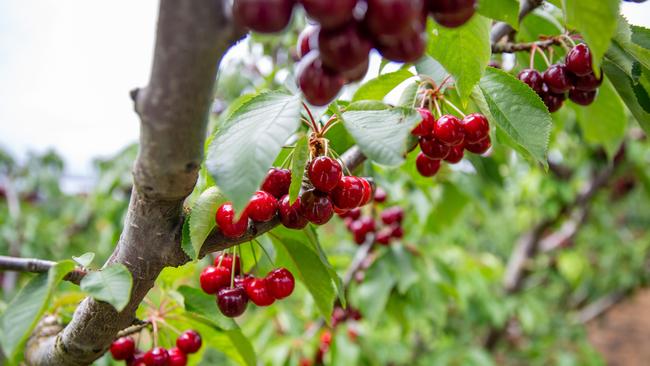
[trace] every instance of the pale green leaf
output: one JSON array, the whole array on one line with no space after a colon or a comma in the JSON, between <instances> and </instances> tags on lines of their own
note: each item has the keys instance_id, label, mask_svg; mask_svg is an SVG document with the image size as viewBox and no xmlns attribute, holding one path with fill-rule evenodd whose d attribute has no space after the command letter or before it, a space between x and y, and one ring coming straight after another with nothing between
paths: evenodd
<instances>
[{"instance_id":1,"label":"pale green leaf","mask_svg":"<svg viewBox=\"0 0 650 366\"><path fill-rule=\"evenodd\" d=\"M436 84L440 85L449 74L445 69L440 63L429 56L425 55L415 64L416 72L417 70L418 75L424 75L432 79Z\"/></svg>"},{"instance_id":2,"label":"pale green leaf","mask_svg":"<svg viewBox=\"0 0 650 366\"><path fill-rule=\"evenodd\" d=\"M562 251L557 258L558 269L561 275L570 283L574 286L577 285L587 270L589 265L588 261L584 258L583 254L573 251Z\"/></svg>"},{"instance_id":3,"label":"pale green leaf","mask_svg":"<svg viewBox=\"0 0 650 366\"><path fill-rule=\"evenodd\" d=\"M131 293L132 283L132 276L128 269L122 264L116 263L97 271L89 272L82 280L79 287L97 300L106 302L112 305L118 311L122 311L129 301Z\"/></svg>"},{"instance_id":4,"label":"pale green leaf","mask_svg":"<svg viewBox=\"0 0 650 366\"><path fill-rule=\"evenodd\" d=\"M297 199L301 189L306 166L309 158L309 148L307 136L303 134L297 141L293 153L291 167L291 181L289 193L290 204L293 204Z\"/></svg>"},{"instance_id":5,"label":"pale green leaf","mask_svg":"<svg viewBox=\"0 0 650 366\"><path fill-rule=\"evenodd\" d=\"M352 101L367 100L382 100L387 94L401 83L409 78L414 76L411 72L405 69L400 69L400 70L393 72L380 75L378 77L367 82L358 89L353 96Z\"/></svg>"},{"instance_id":6,"label":"pale green leaf","mask_svg":"<svg viewBox=\"0 0 650 366\"><path fill-rule=\"evenodd\" d=\"M87 252L78 257L74 256L72 256L73 261L77 263L79 266L84 267L84 268L89 266L92 262L95 256L95 253L91 252Z\"/></svg>"},{"instance_id":7,"label":"pale green leaf","mask_svg":"<svg viewBox=\"0 0 650 366\"><path fill-rule=\"evenodd\" d=\"M204 318L209 321L214 325L224 330L231 330L240 328L233 319L223 316L218 308L215 296L207 294L197 288L183 285L178 288L178 292L183 296L185 310L189 312L194 313Z\"/></svg>"},{"instance_id":8,"label":"pale green leaf","mask_svg":"<svg viewBox=\"0 0 650 366\"><path fill-rule=\"evenodd\" d=\"M191 214L189 218L189 233L194 255L189 257L195 260L205 240L216 225L215 220L216 211L226 200L223 195L217 187L210 187L203 192L198 198L192 208Z\"/></svg>"},{"instance_id":9,"label":"pale green leaf","mask_svg":"<svg viewBox=\"0 0 650 366\"><path fill-rule=\"evenodd\" d=\"M639 99L644 91L647 97L647 91L634 82L625 72L625 71L614 63L606 59L603 64L603 68L606 75L627 107L643 129L648 133L650 133L650 114Z\"/></svg>"},{"instance_id":10,"label":"pale green leaf","mask_svg":"<svg viewBox=\"0 0 650 366\"><path fill-rule=\"evenodd\" d=\"M518 19L519 13L519 0L480 0L478 4L478 13L484 16L495 20L502 21L511 25L514 29L518 29L519 23Z\"/></svg>"},{"instance_id":11,"label":"pale green leaf","mask_svg":"<svg viewBox=\"0 0 650 366\"><path fill-rule=\"evenodd\" d=\"M305 236L320 259L323 264L327 269L331 279L334 283L337 290L337 295L342 306L346 306L347 301L345 295L345 291L342 279L339 276L336 271L330 263L320 243L317 232L313 226L309 225L309 226L302 230Z\"/></svg>"}]
</instances>

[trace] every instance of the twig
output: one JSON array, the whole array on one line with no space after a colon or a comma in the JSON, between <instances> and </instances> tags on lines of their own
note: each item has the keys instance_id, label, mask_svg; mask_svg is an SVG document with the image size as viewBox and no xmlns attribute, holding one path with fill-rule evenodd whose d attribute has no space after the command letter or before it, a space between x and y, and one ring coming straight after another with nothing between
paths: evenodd
<instances>
[{"instance_id":1,"label":"twig","mask_svg":"<svg viewBox=\"0 0 650 366\"><path fill-rule=\"evenodd\" d=\"M56 262L32 258L25 258L4 256L0 256L0 270L7 271L41 273L46 272L57 263ZM77 268L64 277L64 280L74 283L78 285L83 277L88 273L81 268Z\"/></svg>"},{"instance_id":2,"label":"twig","mask_svg":"<svg viewBox=\"0 0 650 366\"><path fill-rule=\"evenodd\" d=\"M626 297L627 293L626 291L618 291L608 295L597 300L593 303L587 306L579 312L577 316L577 320L581 323L586 323L596 318L608 310L619 302Z\"/></svg>"},{"instance_id":3,"label":"twig","mask_svg":"<svg viewBox=\"0 0 650 366\"><path fill-rule=\"evenodd\" d=\"M152 324L151 322L147 320L142 321L144 320L135 319L133 325L121 331L116 335L116 339L119 338L131 335L137 333L138 333Z\"/></svg>"},{"instance_id":4,"label":"twig","mask_svg":"<svg viewBox=\"0 0 650 366\"><path fill-rule=\"evenodd\" d=\"M555 45L561 45L562 42L560 37L553 37L548 39L534 42L520 43L512 43L510 42L494 44L492 46L492 53L510 53L530 51L535 47L537 48L544 49L551 47Z\"/></svg>"}]
</instances>

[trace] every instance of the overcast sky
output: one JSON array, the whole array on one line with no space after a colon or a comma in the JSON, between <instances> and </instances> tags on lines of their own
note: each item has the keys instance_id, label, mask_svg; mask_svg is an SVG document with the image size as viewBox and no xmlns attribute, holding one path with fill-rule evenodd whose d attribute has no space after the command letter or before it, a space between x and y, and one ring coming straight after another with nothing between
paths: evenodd
<instances>
[{"instance_id":1,"label":"overcast sky","mask_svg":"<svg viewBox=\"0 0 650 366\"><path fill-rule=\"evenodd\" d=\"M68 164L68 174L72 176L90 176L90 160L97 156L109 156L137 139L138 125L128 93L132 88L145 85L150 69L157 5L155 0L120 0L106 1L84 0L0 0L0 145L22 158L28 150L42 151L52 147L63 156ZM623 3L623 12L633 24L650 26L650 1L644 4Z\"/></svg>"}]
</instances>

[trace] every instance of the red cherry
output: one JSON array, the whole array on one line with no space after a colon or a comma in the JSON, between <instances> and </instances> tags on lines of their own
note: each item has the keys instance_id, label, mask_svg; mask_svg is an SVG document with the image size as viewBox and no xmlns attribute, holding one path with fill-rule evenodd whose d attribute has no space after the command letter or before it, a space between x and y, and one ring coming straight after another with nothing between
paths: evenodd
<instances>
[{"instance_id":1,"label":"red cherry","mask_svg":"<svg viewBox=\"0 0 650 366\"><path fill-rule=\"evenodd\" d=\"M202 345L202 339L199 333L193 330L187 330L178 337L176 341L176 345L183 353L187 354L191 354L195 353L199 350Z\"/></svg>"},{"instance_id":2,"label":"red cherry","mask_svg":"<svg viewBox=\"0 0 650 366\"><path fill-rule=\"evenodd\" d=\"M311 359L305 358L301 358L299 362L299 366L313 366L313 361Z\"/></svg>"},{"instance_id":3,"label":"red cherry","mask_svg":"<svg viewBox=\"0 0 650 366\"><path fill-rule=\"evenodd\" d=\"M324 330L320 337L320 343L323 345L331 345L332 339L332 335L330 331L328 330Z\"/></svg>"},{"instance_id":4,"label":"red cherry","mask_svg":"<svg viewBox=\"0 0 650 366\"><path fill-rule=\"evenodd\" d=\"M184 352L179 349L175 347L168 351L169 357L169 362L168 360L167 366L186 366L187 364L187 356Z\"/></svg>"},{"instance_id":5,"label":"red cherry","mask_svg":"<svg viewBox=\"0 0 650 366\"><path fill-rule=\"evenodd\" d=\"M110 350L113 359L118 360L126 360L134 356L135 350L135 343L132 337L121 337L111 343Z\"/></svg>"},{"instance_id":6,"label":"red cherry","mask_svg":"<svg viewBox=\"0 0 650 366\"><path fill-rule=\"evenodd\" d=\"M277 199L272 195L264 191L257 191L250 201L246 209L248 215L254 222L268 222L276 215L278 207Z\"/></svg>"},{"instance_id":7,"label":"red cherry","mask_svg":"<svg viewBox=\"0 0 650 366\"><path fill-rule=\"evenodd\" d=\"M545 83L550 91L558 94L567 92L571 89L571 85L568 72L565 65L559 64L554 64L549 67L543 74L544 83Z\"/></svg>"},{"instance_id":8,"label":"red cherry","mask_svg":"<svg viewBox=\"0 0 650 366\"><path fill-rule=\"evenodd\" d=\"M143 359L144 363L148 366L168 366L169 355L167 350L161 347L157 347L145 353Z\"/></svg>"},{"instance_id":9,"label":"red cherry","mask_svg":"<svg viewBox=\"0 0 650 366\"><path fill-rule=\"evenodd\" d=\"M297 54L299 58L303 57L311 51L317 49L318 47L317 39L320 28L317 26L307 26L300 34L297 41Z\"/></svg>"},{"instance_id":10,"label":"red cherry","mask_svg":"<svg viewBox=\"0 0 650 366\"><path fill-rule=\"evenodd\" d=\"M450 151L450 147L443 144L433 137L421 137L419 140L420 147L423 154L424 154L431 159L438 160L444 159L449 155Z\"/></svg>"},{"instance_id":11,"label":"red cherry","mask_svg":"<svg viewBox=\"0 0 650 366\"><path fill-rule=\"evenodd\" d=\"M297 197L295 202L291 205L289 195L284 195L279 203L279 213L280 219L283 225L288 228L295 229L302 229L308 224L308 220L303 214L301 202L301 198Z\"/></svg>"},{"instance_id":12,"label":"red cherry","mask_svg":"<svg viewBox=\"0 0 650 366\"><path fill-rule=\"evenodd\" d=\"M291 182L291 171L287 169L271 168L268 173L266 178L261 187L261 190L267 192L271 194L275 197L279 199L286 194L288 194Z\"/></svg>"},{"instance_id":13,"label":"red cherry","mask_svg":"<svg viewBox=\"0 0 650 366\"><path fill-rule=\"evenodd\" d=\"M361 214L361 210L358 208L353 208L355 209L351 209L348 213L348 217L349 217L355 220L359 219L359 218Z\"/></svg>"},{"instance_id":14,"label":"red cherry","mask_svg":"<svg viewBox=\"0 0 650 366\"><path fill-rule=\"evenodd\" d=\"M597 90L591 91L583 91L572 89L569 93L569 99L575 103L580 105L585 106L589 105L593 103L595 99L597 94Z\"/></svg>"},{"instance_id":15,"label":"red cherry","mask_svg":"<svg viewBox=\"0 0 650 366\"><path fill-rule=\"evenodd\" d=\"M218 292L222 288L226 286L230 283L231 271L231 267L214 267L210 266L205 268L202 272L200 276L200 285L203 291L208 294L214 294Z\"/></svg>"},{"instance_id":16,"label":"red cherry","mask_svg":"<svg viewBox=\"0 0 650 366\"><path fill-rule=\"evenodd\" d=\"M601 85L603 81L602 74L600 79L597 78L593 72L584 76L575 76L572 81L575 89L583 91L592 91L598 89Z\"/></svg>"},{"instance_id":17,"label":"red cherry","mask_svg":"<svg viewBox=\"0 0 650 366\"><path fill-rule=\"evenodd\" d=\"M378 203L382 203L386 201L387 197L387 193L386 192L383 188L379 187L375 190L374 195L374 201Z\"/></svg>"},{"instance_id":18,"label":"red cherry","mask_svg":"<svg viewBox=\"0 0 650 366\"><path fill-rule=\"evenodd\" d=\"M454 28L462 25L468 21L471 18L475 11L475 0L428 0L428 8L436 22L446 27Z\"/></svg>"},{"instance_id":19,"label":"red cherry","mask_svg":"<svg viewBox=\"0 0 650 366\"><path fill-rule=\"evenodd\" d=\"M344 218L346 217L349 210L345 210L337 208L338 207L333 206L334 213L338 215L339 217Z\"/></svg>"},{"instance_id":20,"label":"red cherry","mask_svg":"<svg viewBox=\"0 0 650 366\"><path fill-rule=\"evenodd\" d=\"M417 110L422 118L422 122L418 124L414 130L410 133L415 136L421 137L432 136L433 134L433 128L435 123L435 119L433 115L430 110L423 108L418 108Z\"/></svg>"},{"instance_id":21,"label":"red cherry","mask_svg":"<svg viewBox=\"0 0 650 366\"><path fill-rule=\"evenodd\" d=\"M538 94L542 92L543 88L543 79L542 74L538 71L534 69L523 69L518 75L519 80L525 83L534 90Z\"/></svg>"},{"instance_id":22,"label":"red cherry","mask_svg":"<svg viewBox=\"0 0 650 366\"><path fill-rule=\"evenodd\" d=\"M359 207L364 197L363 183L358 177L352 176L343 176L334 190L331 195L333 204L338 207L344 209L351 209Z\"/></svg>"},{"instance_id":23,"label":"red cherry","mask_svg":"<svg viewBox=\"0 0 650 366\"><path fill-rule=\"evenodd\" d=\"M346 83L349 83L359 81L363 79L367 73L369 69L369 59L347 70L341 71L341 76L345 79Z\"/></svg>"},{"instance_id":24,"label":"red cherry","mask_svg":"<svg viewBox=\"0 0 650 366\"><path fill-rule=\"evenodd\" d=\"M543 93L542 98L543 101L551 113L555 112L561 108L563 104L565 98L564 95L547 92L548 93Z\"/></svg>"},{"instance_id":25,"label":"red cherry","mask_svg":"<svg viewBox=\"0 0 650 366\"><path fill-rule=\"evenodd\" d=\"M283 299L291 295L294 289L295 285L295 280L291 272L284 268L278 268L269 273L266 277L267 285L272 295L278 300Z\"/></svg>"},{"instance_id":26,"label":"red cherry","mask_svg":"<svg viewBox=\"0 0 650 366\"><path fill-rule=\"evenodd\" d=\"M479 155L485 154L489 149L491 146L491 140L488 135L488 138L474 144L466 144L465 147L466 150Z\"/></svg>"},{"instance_id":27,"label":"red cherry","mask_svg":"<svg viewBox=\"0 0 650 366\"><path fill-rule=\"evenodd\" d=\"M376 242L380 244L381 245L389 245L390 243L392 230L388 229L389 230L382 230L377 233L376 238Z\"/></svg>"},{"instance_id":28,"label":"red cherry","mask_svg":"<svg viewBox=\"0 0 650 366\"><path fill-rule=\"evenodd\" d=\"M404 212L402 208L398 206L394 206L384 210L380 215L382 222L386 225L391 225L397 223L401 223L404 216Z\"/></svg>"},{"instance_id":29,"label":"red cherry","mask_svg":"<svg viewBox=\"0 0 650 366\"><path fill-rule=\"evenodd\" d=\"M234 278L234 286L246 289L245 288L246 283L251 281L251 280L255 278L250 274L244 274L246 275L236 276Z\"/></svg>"},{"instance_id":30,"label":"red cherry","mask_svg":"<svg viewBox=\"0 0 650 366\"><path fill-rule=\"evenodd\" d=\"M241 25L261 33L272 33L279 32L286 28L291 19L294 4L294 0L235 0L232 9L236 21Z\"/></svg>"},{"instance_id":31,"label":"red cherry","mask_svg":"<svg viewBox=\"0 0 650 366\"><path fill-rule=\"evenodd\" d=\"M440 160L436 160L428 158L427 156L422 153L419 153L416 160L416 167L421 176L428 177L432 177L436 175L440 168Z\"/></svg>"},{"instance_id":32,"label":"red cherry","mask_svg":"<svg viewBox=\"0 0 650 366\"><path fill-rule=\"evenodd\" d=\"M256 278L249 281L245 282L244 287L247 295L252 302L258 306L268 306L272 304L275 300L271 292L268 287L266 280L263 278Z\"/></svg>"},{"instance_id":33,"label":"red cherry","mask_svg":"<svg viewBox=\"0 0 650 366\"><path fill-rule=\"evenodd\" d=\"M307 101L312 105L321 106L326 105L334 99L342 88L344 84L344 79L340 74L325 67L321 59L318 51L310 51L299 63L296 70L298 84Z\"/></svg>"},{"instance_id":34,"label":"red cherry","mask_svg":"<svg viewBox=\"0 0 650 366\"><path fill-rule=\"evenodd\" d=\"M245 210L237 222L234 222L235 218L235 212L231 203L223 203L216 212L216 222L224 236L228 238L238 238L244 235L248 228L248 215Z\"/></svg>"},{"instance_id":35,"label":"red cherry","mask_svg":"<svg viewBox=\"0 0 650 366\"><path fill-rule=\"evenodd\" d=\"M403 229L401 225L395 225L392 229L391 233L391 237L400 239L403 238L404 234L404 233Z\"/></svg>"},{"instance_id":36,"label":"red cherry","mask_svg":"<svg viewBox=\"0 0 650 366\"><path fill-rule=\"evenodd\" d=\"M589 48L586 44L582 43L572 48L567 55L565 60L566 64L566 68L574 74L580 76L585 76L593 72L592 57L591 52Z\"/></svg>"},{"instance_id":37,"label":"red cherry","mask_svg":"<svg viewBox=\"0 0 650 366\"><path fill-rule=\"evenodd\" d=\"M462 160L464 156L464 147L463 145L459 145L451 148L450 154L444 159L447 163L452 164L456 164Z\"/></svg>"},{"instance_id":38,"label":"red cherry","mask_svg":"<svg viewBox=\"0 0 650 366\"><path fill-rule=\"evenodd\" d=\"M325 28L336 28L347 23L353 19L353 11L358 0L338 0L334 1L330 0L298 0L303 6L308 15L319 23Z\"/></svg>"},{"instance_id":39,"label":"red cherry","mask_svg":"<svg viewBox=\"0 0 650 366\"><path fill-rule=\"evenodd\" d=\"M363 196L361 201L360 206L363 206L370 202L373 192L372 186L368 180L364 178L361 177L359 178L362 184L363 188Z\"/></svg>"},{"instance_id":40,"label":"red cherry","mask_svg":"<svg viewBox=\"0 0 650 366\"><path fill-rule=\"evenodd\" d=\"M423 13L424 4L424 0L367 0L367 10L364 21L368 29L372 34L379 35L389 35L402 33L404 29L409 27L411 22L419 20Z\"/></svg>"},{"instance_id":41,"label":"red cherry","mask_svg":"<svg viewBox=\"0 0 650 366\"><path fill-rule=\"evenodd\" d=\"M350 224L349 229L352 233L354 238L355 243L359 245L363 244L365 242L368 232L364 229L364 225L363 224L360 220L356 220Z\"/></svg>"},{"instance_id":42,"label":"red cherry","mask_svg":"<svg viewBox=\"0 0 650 366\"><path fill-rule=\"evenodd\" d=\"M144 361L144 356L145 354L140 352L136 350L136 353L126 361L127 366L146 366L145 362Z\"/></svg>"},{"instance_id":43,"label":"red cherry","mask_svg":"<svg viewBox=\"0 0 650 366\"><path fill-rule=\"evenodd\" d=\"M397 37L393 37L389 40L385 39L376 41L376 45L377 49L382 56L388 60L395 62L406 63L410 63L418 61L423 56L426 49L426 38L420 31L412 31Z\"/></svg>"},{"instance_id":44,"label":"red cherry","mask_svg":"<svg viewBox=\"0 0 650 366\"><path fill-rule=\"evenodd\" d=\"M311 191L304 192L301 198L301 207L304 217L311 222L317 225L322 225L328 222L334 214L332 203L327 195L317 192L319 191L309 190Z\"/></svg>"},{"instance_id":45,"label":"red cherry","mask_svg":"<svg viewBox=\"0 0 650 366\"><path fill-rule=\"evenodd\" d=\"M338 161L326 156L321 156L312 160L308 168L308 176L315 189L321 192L330 192L335 188L342 176L342 169Z\"/></svg>"},{"instance_id":46,"label":"red cherry","mask_svg":"<svg viewBox=\"0 0 650 366\"><path fill-rule=\"evenodd\" d=\"M239 287L234 287L232 288L223 288L218 292L217 299L217 303L220 310L225 316L233 318L242 315L246 309L246 306L248 302L248 298L244 289Z\"/></svg>"},{"instance_id":47,"label":"red cherry","mask_svg":"<svg viewBox=\"0 0 650 366\"><path fill-rule=\"evenodd\" d=\"M340 72L353 69L363 63L367 62L373 44L361 34L357 23L351 23L341 28L327 30L323 29L319 32L318 40L319 48L323 64L333 70Z\"/></svg>"},{"instance_id":48,"label":"red cherry","mask_svg":"<svg viewBox=\"0 0 650 366\"><path fill-rule=\"evenodd\" d=\"M233 266L233 258L235 262L235 275L239 274L241 271L241 264L239 256L235 255L234 257L229 254L221 254L215 258L214 262L214 266L217 267L221 266L231 271ZM218 264L221 263L221 265Z\"/></svg>"},{"instance_id":49,"label":"red cherry","mask_svg":"<svg viewBox=\"0 0 650 366\"><path fill-rule=\"evenodd\" d=\"M444 115L438 119L434 125L434 134L437 140L448 146L456 146L462 144L464 139L464 135L463 128L459 119L452 115Z\"/></svg>"},{"instance_id":50,"label":"red cherry","mask_svg":"<svg viewBox=\"0 0 650 366\"><path fill-rule=\"evenodd\" d=\"M486 117L481 114L476 113L465 116L461 122L465 135L466 142L471 144L479 142L489 137L490 128L489 123Z\"/></svg>"}]
</instances>

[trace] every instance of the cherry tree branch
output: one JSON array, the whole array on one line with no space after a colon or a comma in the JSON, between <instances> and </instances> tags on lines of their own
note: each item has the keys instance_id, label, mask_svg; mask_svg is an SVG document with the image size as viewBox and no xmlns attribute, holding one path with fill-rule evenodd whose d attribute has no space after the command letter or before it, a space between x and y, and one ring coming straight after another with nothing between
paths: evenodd
<instances>
[{"instance_id":1,"label":"cherry tree branch","mask_svg":"<svg viewBox=\"0 0 650 366\"><path fill-rule=\"evenodd\" d=\"M497 44L500 40L506 36L510 35L514 30L510 25L504 22L499 22L493 26L491 31L490 38L492 44ZM543 0L521 0L520 10L519 15L519 21L523 20L524 17L543 4Z\"/></svg>"},{"instance_id":2,"label":"cherry tree branch","mask_svg":"<svg viewBox=\"0 0 650 366\"><path fill-rule=\"evenodd\" d=\"M0 256L0 270L7 271L25 272L40 273L47 272L50 268L56 264L56 262L46 260L31 258L24 258L4 256ZM86 271L80 268L77 268L67 274L64 278L64 280L77 284L79 284L81 280L87 273Z\"/></svg>"},{"instance_id":3,"label":"cherry tree branch","mask_svg":"<svg viewBox=\"0 0 650 366\"><path fill-rule=\"evenodd\" d=\"M492 53L511 53L529 51L536 47L541 49L545 49L551 47L555 45L562 45L561 37L553 37L551 38L534 42L519 43L515 43L509 42L493 44L492 47Z\"/></svg>"}]
</instances>

